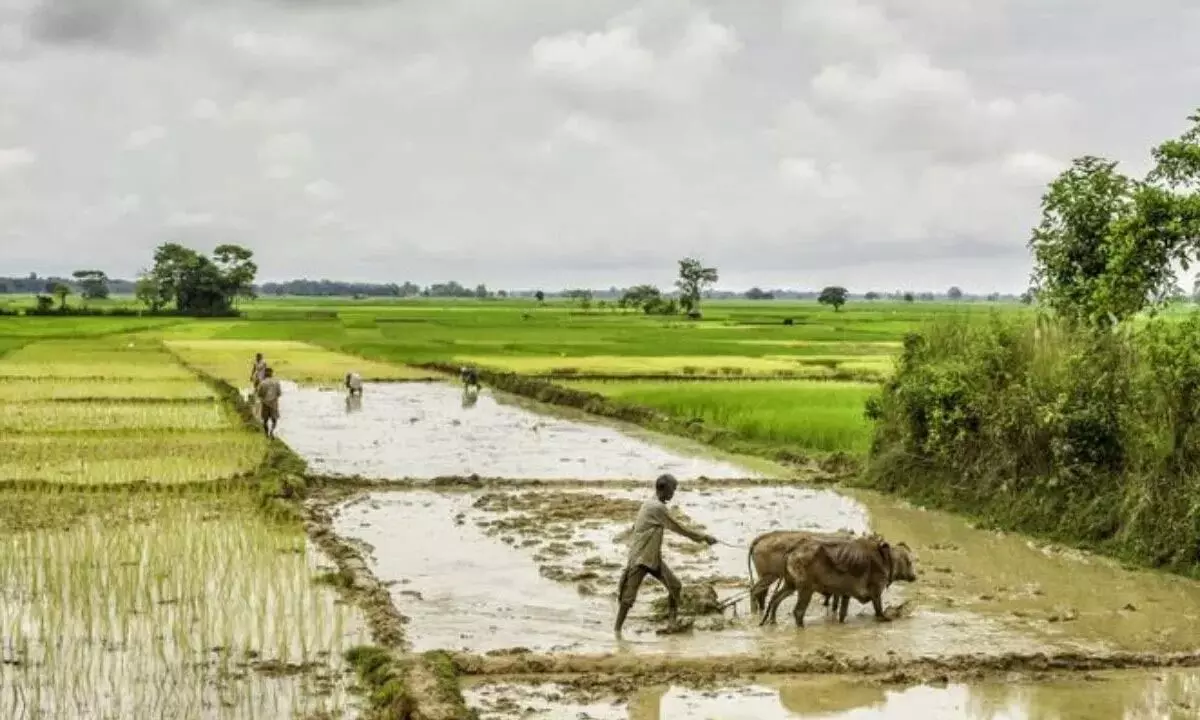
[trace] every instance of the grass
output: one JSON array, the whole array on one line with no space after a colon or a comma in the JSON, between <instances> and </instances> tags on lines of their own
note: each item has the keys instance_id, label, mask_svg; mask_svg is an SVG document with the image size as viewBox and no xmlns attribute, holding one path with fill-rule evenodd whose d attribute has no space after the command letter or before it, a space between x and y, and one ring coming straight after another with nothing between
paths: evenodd
<instances>
[{"instance_id":1,"label":"grass","mask_svg":"<svg viewBox=\"0 0 1200 720\"><path fill-rule=\"evenodd\" d=\"M649 406L683 419L697 418L707 423L732 430L745 437L783 446L797 446L805 450L863 452L869 441L869 427L863 413L865 401L874 390L874 385L865 383L822 381L784 381L733 381L720 383L676 381L558 381L566 386L599 393L618 400Z\"/></svg>"},{"instance_id":2,"label":"grass","mask_svg":"<svg viewBox=\"0 0 1200 720\"><path fill-rule=\"evenodd\" d=\"M366 641L362 620L328 588L311 580L319 570L301 529L267 524L247 499L207 497L86 496L9 493L0 516L0 633L4 638L0 668L0 715L7 717L292 717L297 713L337 712L348 704L341 657L345 649Z\"/></svg>"},{"instance_id":3,"label":"grass","mask_svg":"<svg viewBox=\"0 0 1200 720\"><path fill-rule=\"evenodd\" d=\"M356 371L366 380L403 380L424 379L433 377L430 373L405 366L382 363L335 352L303 342L284 341L210 340L171 340L166 343L169 348L190 364L237 387L247 386L255 352L261 352L278 377L300 383L341 383L347 372Z\"/></svg>"},{"instance_id":4,"label":"grass","mask_svg":"<svg viewBox=\"0 0 1200 720\"><path fill-rule=\"evenodd\" d=\"M145 434L122 435L95 434L15 435L5 440L5 452L0 461L0 482L18 480L93 486L141 483L174 484L213 481L251 471L261 462L265 451L265 440L259 435L237 430L227 430L216 432L182 433L165 436Z\"/></svg>"}]
</instances>

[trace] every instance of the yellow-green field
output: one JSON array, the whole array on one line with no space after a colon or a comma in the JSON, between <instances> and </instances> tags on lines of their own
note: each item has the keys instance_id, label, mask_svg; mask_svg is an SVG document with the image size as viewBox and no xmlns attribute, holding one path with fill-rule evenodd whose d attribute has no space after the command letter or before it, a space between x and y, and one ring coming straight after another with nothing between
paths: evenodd
<instances>
[{"instance_id":1,"label":"yellow-green field","mask_svg":"<svg viewBox=\"0 0 1200 720\"><path fill-rule=\"evenodd\" d=\"M684 378L691 376L718 377L764 377L830 379L851 377L864 380L880 380L891 370L892 358L886 355L819 355L812 355L634 356L589 356L585 357L547 356L455 356L454 362L528 375L564 377L575 376L677 376Z\"/></svg>"},{"instance_id":2,"label":"yellow-green field","mask_svg":"<svg viewBox=\"0 0 1200 720\"><path fill-rule=\"evenodd\" d=\"M201 371L238 387L249 386L252 363L255 353L261 352L278 377L299 383L340 384L347 372L356 371L367 381L399 380L415 380L433 378L433 374L413 368L352 357L303 342L287 341L229 340L167 340L165 345L187 363Z\"/></svg>"}]
</instances>

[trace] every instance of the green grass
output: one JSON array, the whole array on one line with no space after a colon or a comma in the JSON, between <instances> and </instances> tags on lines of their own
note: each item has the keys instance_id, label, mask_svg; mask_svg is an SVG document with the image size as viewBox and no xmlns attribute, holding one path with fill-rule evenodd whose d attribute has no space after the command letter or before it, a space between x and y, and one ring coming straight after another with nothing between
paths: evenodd
<instances>
[{"instance_id":1,"label":"green grass","mask_svg":"<svg viewBox=\"0 0 1200 720\"><path fill-rule=\"evenodd\" d=\"M695 418L736 432L745 437L783 446L793 446L811 451L832 451L861 452L866 450L869 439L869 427L863 413L865 401L875 390L874 384L849 382L790 380L786 381L737 381L719 382L697 381L558 381L566 386L599 393L614 399L653 407L685 420Z\"/></svg>"}]
</instances>

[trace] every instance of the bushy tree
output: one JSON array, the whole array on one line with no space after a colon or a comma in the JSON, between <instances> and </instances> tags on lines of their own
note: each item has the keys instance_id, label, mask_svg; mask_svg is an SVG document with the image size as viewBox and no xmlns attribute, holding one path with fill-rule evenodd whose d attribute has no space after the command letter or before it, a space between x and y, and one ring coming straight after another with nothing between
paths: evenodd
<instances>
[{"instance_id":1,"label":"bushy tree","mask_svg":"<svg viewBox=\"0 0 1200 720\"><path fill-rule=\"evenodd\" d=\"M700 300L702 292L708 287L716 283L719 278L717 268L704 266L700 260L689 257L679 260L679 277L675 284L680 291L679 304L690 314L698 314L700 309Z\"/></svg>"},{"instance_id":2,"label":"bushy tree","mask_svg":"<svg viewBox=\"0 0 1200 720\"><path fill-rule=\"evenodd\" d=\"M60 309L65 310L66 308L66 299L72 292L70 286L62 282L55 282L50 289L52 295L58 298Z\"/></svg>"},{"instance_id":3,"label":"bushy tree","mask_svg":"<svg viewBox=\"0 0 1200 720\"><path fill-rule=\"evenodd\" d=\"M656 311L663 303L661 291L657 287L647 284L642 284L627 289L618 301L618 306L622 308L635 308L640 309L646 314L650 314Z\"/></svg>"},{"instance_id":4,"label":"bushy tree","mask_svg":"<svg viewBox=\"0 0 1200 720\"><path fill-rule=\"evenodd\" d=\"M864 296L866 300L871 301L879 300L881 296L879 292L875 291L868 291Z\"/></svg>"},{"instance_id":5,"label":"bushy tree","mask_svg":"<svg viewBox=\"0 0 1200 720\"><path fill-rule=\"evenodd\" d=\"M98 270L77 270L72 275L80 285L81 295L85 300L104 299L109 296L108 278L105 272Z\"/></svg>"},{"instance_id":6,"label":"bushy tree","mask_svg":"<svg viewBox=\"0 0 1200 720\"><path fill-rule=\"evenodd\" d=\"M195 315L225 314L231 312L238 298L253 297L253 281L257 271L251 251L239 246L228 244L218 246L210 258L177 243L164 243L157 248L154 257L154 266L144 278L139 280L138 291L140 297L151 292L158 295L149 305L161 308L171 304L181 313Z\"/></svg>"},{"instance_id":7,"label":"bushy tree","mask_svg":"<svg viewBox=\"0 0 1200 720\"><path fill-rule=\"evenodd\" d=\"M949 300L956 301L961 300L963 296L963 291L957 286L951 286L947 292L947 296Z\"/></svg>"},{"instance_id":8,"label":"bushy tree","mask_svg":"<svg viewBox=\"0 0 1200 720\"><path fill-rule=\"evenodd\" d=\"M828 286L823 289L818 298L818 303L831 306L837 311L847 302L848 296L848 290L840 286Z\"/></svg>"}]
</instances>

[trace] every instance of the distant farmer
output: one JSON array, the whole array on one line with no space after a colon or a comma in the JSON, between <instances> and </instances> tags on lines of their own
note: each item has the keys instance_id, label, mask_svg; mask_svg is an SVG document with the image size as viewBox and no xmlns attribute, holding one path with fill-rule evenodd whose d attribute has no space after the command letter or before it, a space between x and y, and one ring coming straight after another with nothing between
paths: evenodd
<instances>
[{"instance_id":1,"label":"distant farmer","mask_svg":"<svg viewBox=\"0 0 1200 720\"><path fill-rule=\"evenodd\" d=\"M279 417L279 401L282 391L279 381L274 375L272 368L266 367L264 371L264 377L257 387L255 392L260 402L260 415L263 422L264 431L268 438L273 438Z\"/></svg>"},{"instance_id":2,"label":"distant farmer","mask_svg":"<svg viewBox=\"0 0 1200 720\"><path fill-rule=\"evenodd\" d=\"M362 395L363 388L361 376L356 372L352 371L345 374L345 385L350 395Z\"/></svg>"},{"instance_id":3,"label":"distant farmer","mask_svg":"<svg viewBox=\"0 0 1200 720\"><path fill-rule=\"evenodd\" d=\"M251 380L253 388L257 390L258 386L265 376L265 371L267 366L262 353L260 352L256 354L251 373Z\"/></svg>"},{"instance_id":4,"label":"distant farmer","mask_svg":"<svg viewBox=\"0 0 1200 720\"><path fill-rule=\"evenodd\" d=\"M477 390L481 388L478 377L478 373L476 369L472 367L462 367L460 372L465 389L474 386Z\"/></svg>"},{"instance_id":5,"label":"distant farmer","mask_svg":"<svg viewBox=\"0 0 1200 720\"><path fill-rule=\"evenodd\" d=\"M639 510L631 532L628 560L618 588L619 608L614 630L619 637L628 612L635 602L641 584L646 575L652 575L664 585L668 593L668 622L672 625L676 624L682 584L662 559L662 549L664 529L669 529L692 540L712 545L719 541L714 537L682 526L669 516L666 503L672 499L677 487L677 480L669 473L658 477L655 482L656 499L644 501Z\"/></svg>"}]
</instances>

